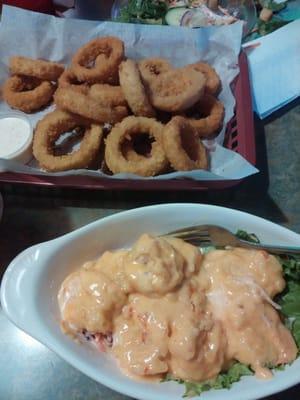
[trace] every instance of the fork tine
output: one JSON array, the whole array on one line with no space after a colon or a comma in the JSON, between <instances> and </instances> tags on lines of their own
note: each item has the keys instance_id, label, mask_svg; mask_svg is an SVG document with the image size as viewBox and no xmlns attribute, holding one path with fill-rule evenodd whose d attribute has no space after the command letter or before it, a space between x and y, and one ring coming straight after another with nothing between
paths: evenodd
<instances>
[{"instance_id":1,"label":"fork tine","mask_svg":"<svg viewBox=\"0 0 300 400\"><path fill-rule=\"evenodd\" d=\"M184 240L189 243L194 244L195 244L198 246L211 246L212 244L211 238L209 236L205 235L199 235L196 233L192 234L194 233L185 232L187 233L184 235L182 235L170 236L173 237Z\"/></svg>"},{"instance_id":2,"label":"fork tine","mask_svg":"<svg viewBox=\"0 0 300 400\"><path fill-rule=\"evenodd\" d=\"M205 238L209 239L210 237L207 233L203 232L203 233L195 231L186 231L179 234L168 234L168 236L170 236L178 238L184 238L192 236L194 236L205 239Z\"/></svg>"},{"instance_id":3,"label":"fork tine","mask_svg":"<svg viewBox=\"0 0 300 400\"><path fill-rule=\"evenodd\" d=\"M185 240L189 243L197 247L204 247L211 246L213 245L211 241L206 241L200 240L196 238L192 238L192 239Z\"/></svg>"},{"instance_id":4,"label":"fork tine","mask_svg":"<svg viewBox=\"0 0 300 400\"><path fill-rule=\"evenodd\" d=\"M228 246L258 249L263 249L274 254L300 254L300 246L276 246L268 244L257 243L253 243L246 240L239 239L232 231L225 227L214 225L195 225L173 231L165 234L164 236L168 236L182 239L196 246L211 246L211 245L222 248Z\"/></svg>"},{"instance_id":5,"label":"fork tine","mask_svg":"<svg viewBox=\"0 0 300 400\"><path fill-rule=\"evenodd\" d=\"M206 237L201 237L194 235L190 235L192 236L187 236L183 239L186 241L192 241L192 240L200 242L208 242L212 243L211 242L210 238ZM180 239L182 239L181 237Z\"/></svg>"},{"instance_id":6,"label":"fork tine","mask_svg":"<svg viewBox=\"0 0 300 400\"><path fill-rule=\"evenodd\" d=\"M204 233L208 234L208 226L206 225L195 225L197 226L192 226L183 228L178 230L172 231L168 233L168 236L172 236L187 232L195 232L199 233L206 232Z\"/></svg>"}]
</instances>

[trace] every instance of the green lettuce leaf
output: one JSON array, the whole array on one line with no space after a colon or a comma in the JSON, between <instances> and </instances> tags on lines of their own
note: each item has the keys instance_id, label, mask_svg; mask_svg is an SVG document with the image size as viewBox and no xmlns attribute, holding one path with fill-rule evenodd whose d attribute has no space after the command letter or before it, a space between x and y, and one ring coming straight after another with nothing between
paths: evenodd
<instances>
[{"instance_id":1,"label":"green lettuce leaf","mask_svg":"<svg viewBox=\"0 0 300 400\"><path fill-rule=\"evenodd\" d=\"M279 11L285 8L288 2L288 1L283 2L279 3L278 3L273 0L259 0L260 5L265 8L269 9L275 12Z\"/></svg>"},{"instance_id":2,"label":"green lettuce leaf","mask_svg":"<svg viewBox=\"0 0 300 400\"><path fill-rule=\"evenodd\" d=\"M129 0L127 5L121 8L120 15L117 19L119 22L138 23L159 23L161 24L166 13L168 8L166 3L164 1L156 0Z\"/></svg>"},{"instance_id":3,"label":"green lettuce leaf","mask_svg":"<svg viewBox=\"0 0 300 400\"><path fill-rule=\"evenodd\" d=\"M171 381L175 381L181 384L185 384L185 392L183 397L191 397L198 396L202 393L211 389L229 389L232 385L234 383L240 380L242 376L253 375L253 373L249 367L241 363L236 362L230 367L227 372L221 373L214 379L201 382L192 382L186 381L179 379L172 378L172 376L168 376L162 380L162 382Z\"/></svg>"},{"instance_id":4,"label":"green lettuce leaf","mask_svg":"<svg viewBox=\"0 0 300 400\"><path fill-rule=\"evenodd\" d=\"M296 318L292 323L292 333L297 345L299 351L300 347L300 319L298 318Z\"/></svg>"},{"instance_id":5,"label":"green lettuce leaf","mask_svg":"<svg viewBox=\"0 0 300 400\"><path fill-rule=\"evenodd\" d=\"M290 22L280 19L273 16L273 18L269 21L266 22L259 20L257 24L258 33L262 36L266 35L284 26Z\"/></svg>"},{"instance_id":6,"label":"green lettuce leaf","mask_svg":"<svg viewBox=\"0 0 300 400\"><path fill-rule=\"evenodd\" d=\"M284 315L290 318L300 318L300 284L297 284L292 282L288 284L288 290L286 294L282 296L281 301L281 305L282 309L281 310Z\"/></svg>"},{"instance_id":7,"label":"green lettuce leaf","mask_svg":"<svg viewBox=\"0 0 300 400\"><path fill-rule=\"evenodd\" d=\"M249 233L243 230L238 230L235 235L240 239L255 243L259 243L260 242L257 236L253 233Z\"/></svg>"},{"instance_id":8,"label":"green lettuce leaf","mask_svg":"<svg viewBox=\"0 0 300 400\"><path fill-rule=\"evenodd\" d=\"M295 340L299 350L300 350L300 256L291 256L283 255L278 258L283 268L284 276L287 283L286 289L284 291L278 298L278 303L282 306L281 311L283 315L287 318L287 324Z\"/></svg>"},{"instance_id":9,"label":"green lettuce leaf","mask_svg":"<svg viewBox=\"0 0 300 400\"><path fill-rule=\"evenodd\" d=\"M288 318L288 326L294 338L297 345L298 349L300 349L300 282L289 280L287 284L287 287L283 295L279 298L279 304L282 306L281 311L286 318Z\"/></svg>"},{"instance_id":10,"label":"green lettuce leaf","mask_svg":"<svg viewBox=\"0 0 300 400\"><path fill-rule=\"evenodd\" d=\"M282 255L278 258L283 268L285 278L289 283L289 281L293 281L300 282L300 256L294 256Z\"/></svg>"}]
</instances>

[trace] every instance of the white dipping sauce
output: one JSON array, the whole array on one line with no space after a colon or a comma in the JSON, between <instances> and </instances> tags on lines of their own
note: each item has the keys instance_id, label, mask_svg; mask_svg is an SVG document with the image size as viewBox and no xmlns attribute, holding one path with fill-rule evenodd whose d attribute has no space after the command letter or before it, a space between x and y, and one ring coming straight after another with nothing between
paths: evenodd
<instances>
[{"instance_id":1,"label":"white dipping sauce","mask_svg":"<svg viewBox=\"0 0 300 400\"><path fill-rule=\"evenodd\" d=\"M25 119L14 117L6 117L1 119L0 120L0 158L10 159L21 162L25 163L29 161L32 155L31 151L32 133L30 125Z\"/></svg>"}]
</instances>

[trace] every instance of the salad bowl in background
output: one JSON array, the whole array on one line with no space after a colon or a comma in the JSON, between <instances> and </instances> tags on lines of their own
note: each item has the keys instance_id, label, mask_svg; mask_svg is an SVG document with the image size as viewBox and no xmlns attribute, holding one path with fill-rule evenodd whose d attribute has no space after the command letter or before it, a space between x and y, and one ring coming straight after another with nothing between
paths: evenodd
<instances>
[{"instance_id":1,"label":"salad bowl in background","mask_svg":"<svg viewBox=\"0 0 300 400\"><path fill-rule=\"evenodd\" d=\"M235 17L244 21L245 22L244 27L244 31L243 29L244 36L248 35L254 27L257 21L257 14L255 5L253 0L219 0L220 6L227 10L229 14Z\"/></svg>"},{"instance_id":2,"label":"salad bowl in background","mask_svg":"<svg viewBox=\"0 0 300 400\"><path fill-rule=\"evenodd\" d=\"M234 232L240 229L256 233L261 240L268 243L286 245L299 245L300 235L264 219L236 210L204 204L166 204L146 207L123 212L104 218L56 239L30 247L15 258L5 272L1 287L1 303L6 316L17 326L48 347L73 366L91 378L114 390L137 399L149 400L182 399L183 387L174 382L160 383L152 383L133 380L122 374L114 361L106 354L98 352L88 343L80 345L61 332L60 325L60 315L57 300L57 294L61 284L67 275L81 266L84 262L100 256L104 250L128 247L143 233L162 234L177 229L196 224L220 224ZM244 400L257 399L283 390L300 382L300 358L291 365L286 366L284 370L275 372L273 379L263 381L251 376L244 377L228 390L212 390L201 395L201 399L220 400Z\"/></svg>"},{"instance_id":3,"label":"salad bowl in background","mask_svg":"<svg viewBox=\"0 0 300 400\"><path fill-rule=\"evenodd\" d=\"M159 20L155 20L139 18L131 22L142 23L164 23L177 26L184 26L194 28L225 23L229 23L230 19L227 17L231 16L244 21L244 28L243 32L244 36L248 35L253 28L257 20L256 8L253 0L218 0L218 4L221 9L216 8L211 12L205 5L206 1L203 1L204 5L200 5L196 7L187 8L188 1L180 1L170 7ZM121 14L121 10L128 5L129 1L127 0L116 0L112 6L111 17L114 20L120 20ZM226 15L220 10L225 9ZM124 22L129 22L125 20Z\"/></svg>"}]
</instances>

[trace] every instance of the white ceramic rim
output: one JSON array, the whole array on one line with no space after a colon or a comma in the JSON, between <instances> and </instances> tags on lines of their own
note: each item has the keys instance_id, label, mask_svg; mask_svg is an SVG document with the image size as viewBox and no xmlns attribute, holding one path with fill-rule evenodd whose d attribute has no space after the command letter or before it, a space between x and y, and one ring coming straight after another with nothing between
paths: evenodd
<instances>
[{"instance_id":1,"label":"white ceramic rim","mask_svg":"<svg viewBox=\"0 0 300 400\"><path fill-rule=\"evenodd\" d=\"M243 212L227 208L203 204L175 203L143 207L115 214L94 222L54 240L37 245L27 249L13 260L4 274L1 287L1 301L4 312L13 323L34 337L56 353L70 364L91 378L114 390L137 399L146 400L164 400L171 395L173 399L180 399L177 394L172 396L172 387L177 383L166 383L158 393L145 392L145 388L137 382L127 379L116 379L112 376L108 376L105 372L97 370L64 346L62 342L46 331L38 332L33 331L40 321L22 321L14 313L13 308L9 302L14 298L15 293L9 293L12 273L18 268L27 257L34 254L37 249L40 254L45 250L55 253L61 245L87 234L98 228L117 223L126 224L132 219L140 218L146 214L150 215L160 212L165 212L169 208L174 216L181 214L190 209L194 212L202 212L219 213L230 216L232 214L238 219L251 219L255 223L260 224L272 233L280 234L287 238L285 244L300 244L300 235L276 224L256 216ZM230 390L217 390L204 393L200 398L204 400L208 399L221 400L249 400L258 399L284 390L300 382L300 358L291 367L287 366L285 371L278 371L278 375L286 372L284 380L278 380L274 377L272 388L256 380L251 385L251 393L243 391L244 387L243 381L237 383L233 386L238 388L238 392ZM244 377L244 383L248 382L253 377ZM47 271L47 267L44 266L45 271ZM30 301L26 298L24 302Z\"/></svg>"}]
</instances>

